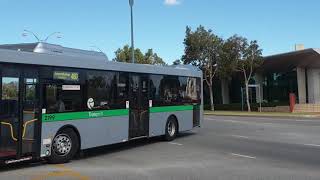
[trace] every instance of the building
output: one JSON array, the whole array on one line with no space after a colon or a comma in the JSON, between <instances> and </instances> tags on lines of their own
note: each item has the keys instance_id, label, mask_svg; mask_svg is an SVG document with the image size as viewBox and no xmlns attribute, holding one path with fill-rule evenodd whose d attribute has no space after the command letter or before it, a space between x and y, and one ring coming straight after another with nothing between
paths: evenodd
<instances>
[{"instance_id":1,"label":"building","mask_svg":"<svg viewBox=\"0 0 320 180\"><path fill-rule=\"evenodd\" d=\"M275 111L289 111L289 94L291 93L295 94L297 104L295 110L297 112L320 112L320 49L304 49L302 45L296 46L296 51L264 57L263 65L256 72L254 79L251 84L261 85L260 92L255 88L250 88L250 97L252 104L256 103L263 102L264 106L275 107L280 107L272 110ZM217 101L222 104L232 104L241 103L241 87L243 86L240 82L239 76L234 76L228 80L220 80L220 87L214 87L220 89L221 96Z\"/></svg>"}]
</instances>

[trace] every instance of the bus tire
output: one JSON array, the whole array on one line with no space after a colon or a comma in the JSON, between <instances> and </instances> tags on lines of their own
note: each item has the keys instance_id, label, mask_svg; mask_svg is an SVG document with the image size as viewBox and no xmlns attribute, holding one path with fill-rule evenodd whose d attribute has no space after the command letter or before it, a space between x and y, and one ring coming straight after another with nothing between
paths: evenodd
<instances>
[{"instance_id":1,"label":"bus tire","mask_svg":"<svg viewBox=\"0 0 320 180\"><path fill-rule=\"evenodd\" d=\"M165 133L164 140L167 141L171 141L175 139L178 133L178 124L176 119L172 116L170 116L167 121L165 129Z\"/></svg>"},{"instance_id":2,"label":"bus tire","mask_svg":"<svg viewBox=\"0 0 320 180\"><path fill-rule=\"evenodd\" d=\"M52 147L52 151L51 155L48 159L48 162L53 164L57 164L66 163L73 159L79 149L79 139L77 135L74 130L70 128L66 128L58 132L54 139L53 138Z\"/></svg>"}]
</instances>

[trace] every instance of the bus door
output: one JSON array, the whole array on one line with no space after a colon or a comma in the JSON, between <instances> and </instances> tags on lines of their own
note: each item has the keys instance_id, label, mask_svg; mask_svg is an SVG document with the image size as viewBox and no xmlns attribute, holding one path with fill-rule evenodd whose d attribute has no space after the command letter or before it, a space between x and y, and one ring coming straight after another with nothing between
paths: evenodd
<instances>
[{"instance_id":1,"label":"bus door","mask_svg":"<svg viewBox=\"0 0 320 180\"><path fill-rule=\"evenodd\" d=\"M135 138L148 136L149 132L149 76L147 75L140 75L132 74L130 77L130 102L129 100L130 105L129 112L130 110L129 127L129 138L131 139Z\"/></svg>"},{"instance_id":2,"label":"bus door","mask_svg":"<svg viewBox=\"0 0 320 180\"><path fill-rule=\"evenodd\" d=\"M38 110L39 99L38 75L34 69L22 68L17 68L17 66L13 66L1 65L0 91L1 89L0 98L0 159L18 159L27 156L34 156L39 151L37 147L40 138L35 138L39 136L40 125Z\"/></svg>"}]
</instances>

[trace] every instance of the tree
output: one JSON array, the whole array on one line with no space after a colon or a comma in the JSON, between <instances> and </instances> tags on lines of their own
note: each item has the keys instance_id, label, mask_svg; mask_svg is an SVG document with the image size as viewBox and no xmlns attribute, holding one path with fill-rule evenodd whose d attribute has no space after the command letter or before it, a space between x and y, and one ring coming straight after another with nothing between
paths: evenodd
<instances>
[{"instance_id":1,"label":"tree","mask_svg":"<svg viewBox=\"0 0 320 180\"><path fill-rule=\"evenodd\" d=\"M177 65L175 66L180 65L182 64L182 63L180 59L178 59L174 61L173 64L173 65Z\"/></svg>"},{"instance_id":2,"label":"tree","mask_svg":"<svg viewBox=\"0 0 320 180\"><path fill-rule=\"evenodd\" d=\"M164 65L166 65L166 64L161 57L158 56L156 52L155 54L153 51L153 49L148 49L148 51L144 54L142 53L140 49L135 49L134 56L135 54L135 63L142 64ZM131 63L132 61L131 54L131 50L132 48L128 46L130 45L125 45L122 49L120 48L115 52L115 56L117 56L112 60L115 61L120 62L124 62Z\"/></svg>"},{"instance_id":3,"label":"tree","mask_svg":"<svg viewBox=\"0 0 320 180\"><path fill-rule=\"evenodd\" d=\"M251 108L249 98L249 83L255 70L262 64L262 51L257 43L257 41L251 41L247 46L243 54L243 59L238 62L238 69L243 73L244 77L246 93L246 100L248 108L248 111L251 112Z\"/></svg>"},{"instance_id":4,"label":"tree","mask_svg":"<svg viewBox=\"0 0 320 180\"><path fill-rule=\"evenodd\" d=\"M221 58L222 59L219 63L218 66L219 70L219 74L220 78L228 78L237 70L239 55L241 51L242 47L240 42L242 41L241 37L235 35L231 37L224 41L222 49Z\"/></svg>"},{"instance_id":5,"label":"tree","mask_svg":"<svg viewBox=\"0 0 320 180\"><path fill-rule=\"evenodd\" d=\"M191 64L200 68L203 72L204 76L204 80L208 86L210 97L210 102L211 110L214 110L213 84L214 78L217 74L218 69L217 66L220 60L222 51L223 40L212 32L212 30L206 30L203 26L199 26L196 31L192 31L190 27L186 27L186 36L184 40L185 50L185 55L183 55L182 60L184 64Z\"/></svg>"},{"instance_id":6,"label":"tree","mask_svg":"<svg viewBox=\"0 0 320 180\"><path fill-rule=\"evenodd\" d=\"M249 97L249 84L251 79L252 79L254 71L262 64L262 51L257 43L257 41L251 41L249 44L247 39L243 37L236 35L235 35L226 40L226 41L224 45L224 57L226 64L224 68L229 69L234 69L234 71L237 71L243 74L245 89L246 97L246 101L248 108L249 113L251 111L251 107Z\"/></svg>"},{"instance_id":7,"label":"tree","mask_svg":"<svg viewBox=\"0 0 320 180\"><path fill-rule=\"evenodd\" d=\"M127 45L126 45L121 49L120 47L115 53L115 57L114 61L120 62L124 62L131 63L132 60L131 53L132 48ZM137 48L137 49L134 50L134 54L136 63L142 63L144 60L144 56L141 51L141 50Z\"/></svg>"},{"instance_id":8,"label":"tree","mask_svg":"<svg viewBox=\"0 0 320 180\"><path fill-rule=\"evenodd\" d=\"M145 64L161 65L166 65L166 64L161 57L158 56L158 54L153 52L153 49L147 49L149 50L145 53L144 57L145 61Z\"/></svg>"}]
</instances>

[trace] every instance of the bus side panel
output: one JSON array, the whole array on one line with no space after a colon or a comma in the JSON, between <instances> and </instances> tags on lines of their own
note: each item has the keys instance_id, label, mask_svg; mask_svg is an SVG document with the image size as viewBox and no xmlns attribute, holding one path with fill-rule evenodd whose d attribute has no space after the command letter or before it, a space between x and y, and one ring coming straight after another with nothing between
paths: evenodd
<instances>
[{"instance_id":1,"label":"bus side panel","mask_svg":"<svg viewBox=\"0 0 320 180\"><path fill-rule=\"evenodd\" d=\"M81 149L86 149L100 146L113 144L125 141L129 140L128 139L129 120L128 116L120 116L118 117L107 117L91 119L85 119L69 121L65 121L51 122L43 123L42 128L42 138L41 155L43 158L47 151L52 149L50 148L47 143L52 141L58 130L63 126L70 125L74 127L79 131L81 142Z\"/></svg>"},{"instance_id":2,"label":"bus side panel","mask_svg":"<svg viewBox=\"0 0 320 180\"><path fill-rule=\"evenodd\" d=\"M167 120L170 115L175 115L177 118L179 126L179 132L191 130L193 129L193 111L178 111L176 112L168 112L154 113L150 113L149 134L150 137L156 136L160 136L165 134L165 128Z\"/></svg>"}]
</instances>

